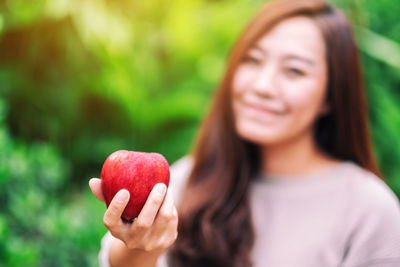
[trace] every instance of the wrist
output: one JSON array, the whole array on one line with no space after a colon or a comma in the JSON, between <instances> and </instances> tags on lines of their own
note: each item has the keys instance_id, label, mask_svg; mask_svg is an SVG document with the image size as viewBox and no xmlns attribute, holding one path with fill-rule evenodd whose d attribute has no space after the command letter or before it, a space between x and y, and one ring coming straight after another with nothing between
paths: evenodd
<instances>
[{"instance_id":1,"label":"wrist","mask_svg":"<svg viewBox=\"0 0 400 267\"><path fill-rule=\"evenodd\" d=\"M143 249L135 248L128 248L125 243L118 239L116 239L113 243L110 250L110 258L109 256L110 265L114 267L121 266L129 266L152 267L156 266L157 260L166 249L156 249L149 251Z\"/></svg>"}]
</instances>

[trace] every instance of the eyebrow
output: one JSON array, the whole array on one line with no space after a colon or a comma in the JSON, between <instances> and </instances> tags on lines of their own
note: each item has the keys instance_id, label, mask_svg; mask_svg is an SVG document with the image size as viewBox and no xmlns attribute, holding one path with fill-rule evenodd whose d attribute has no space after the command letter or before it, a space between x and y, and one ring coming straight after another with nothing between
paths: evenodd
<instances>
[{"instance_id":1,"label":"eyebrow","mask_svg":"<svg viewBox=\"0 0 400 267\"><path fill-rule=\"evenodd\" d=\"M251 50L257 50L261 52L261 53L265 55L265 51L259 46L256 44L252 45L249 49L249 53Z\"/></svg>"},{"instance_id":2,"label":"eyebrow","mask_svg":"<svg viewBox=\"0 0 400 267\"><path fill-rule=\"evenodd\" d=\"M312 60L298 55L293 54L289 54L283 57L284 60L298 60L303 62L311 66L315 65L314 64L314 60L313 62Z\"/></svg>"}]
</instances>

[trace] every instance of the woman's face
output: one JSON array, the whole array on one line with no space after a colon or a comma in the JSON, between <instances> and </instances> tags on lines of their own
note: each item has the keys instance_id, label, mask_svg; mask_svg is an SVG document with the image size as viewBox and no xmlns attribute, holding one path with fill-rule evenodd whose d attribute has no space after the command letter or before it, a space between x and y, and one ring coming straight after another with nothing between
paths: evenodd
<instances>
[{"instance_id":1,"label":"woman's face","mask_svg":"<svg viewBox=\"0 0 400 267\"><path fill-rule=\"evenodd\" d=\"M242 138L261 145L272 145L291 140L308 133L313 130L313 124L318 116L328 111L328 107L324 102L327 85L327 69L325 45L321 32L312 20L302 15L284 20L278 24L256 42L244 56L234 76L232 87L232 101L236 130Z\"/></svg>"}]
</instances>

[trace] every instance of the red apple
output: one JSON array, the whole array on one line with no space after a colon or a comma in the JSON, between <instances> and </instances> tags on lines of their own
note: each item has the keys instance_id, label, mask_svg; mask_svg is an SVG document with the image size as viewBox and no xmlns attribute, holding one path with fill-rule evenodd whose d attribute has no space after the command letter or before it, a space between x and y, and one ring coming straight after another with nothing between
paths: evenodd
<instances>
[{"instance_id":1,"label":"red apple","mask_svg":"<svg viewBox=\"0 0 400 267\"><path fill-rule=\"evenodd\" d=\"M111 154L106 160L103 165L101 173L101 185L107 208L117 192L122 189L128 190L130 194L130 199L122 215L123 220L131 221L137 217L144 205L154 185L158 183L164 183L168 188L170 177L169 166L167 161L161 154L130 151L124 150L120 150Z\"/></svg>"}]
</instances>

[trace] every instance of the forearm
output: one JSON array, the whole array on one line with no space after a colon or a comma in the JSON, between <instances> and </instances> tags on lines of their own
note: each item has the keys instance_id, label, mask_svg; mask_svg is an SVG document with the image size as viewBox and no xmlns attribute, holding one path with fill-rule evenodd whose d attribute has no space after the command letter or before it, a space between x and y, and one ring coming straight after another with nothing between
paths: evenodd
<instances>
[{"instance_id":1,"label":"forearm","mask_svg":"<svg viewBox=\"0 0 400 267\"><path fill-rule=\"evenodd\" d=\"M163 250L157 250L149 252L139 249L131 249L127 248L125 244L119 239L114 240L110 249L109 259L111 267L152 267L156 267L157 261L159 257L163 252Z\"/></svg>"}]
</instances>

